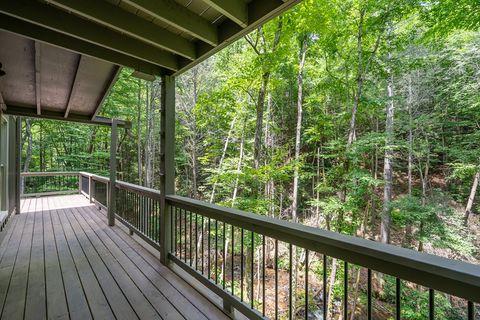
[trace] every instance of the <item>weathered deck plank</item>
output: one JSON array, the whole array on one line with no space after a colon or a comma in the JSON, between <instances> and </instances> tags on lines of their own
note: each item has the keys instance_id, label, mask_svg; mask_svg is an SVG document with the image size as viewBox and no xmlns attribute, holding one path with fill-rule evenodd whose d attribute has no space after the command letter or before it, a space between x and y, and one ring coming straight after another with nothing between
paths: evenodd
<instances>
[{"instance_id":1,"label":"weathered deck plank","mask_svg":"<svg viewBox=\"0 0 480 320\"><path fill-rule=\"evenodd\" d=\"M118 227L107 227L105 216L92 205L82 195L71 195L39 198L27 198L22 200L22 213L11 218L0 243L0 314L2 319L160 319L228 319L225 314L171 271L160 264L159 260Z\"/></svg>"}]
</instances>

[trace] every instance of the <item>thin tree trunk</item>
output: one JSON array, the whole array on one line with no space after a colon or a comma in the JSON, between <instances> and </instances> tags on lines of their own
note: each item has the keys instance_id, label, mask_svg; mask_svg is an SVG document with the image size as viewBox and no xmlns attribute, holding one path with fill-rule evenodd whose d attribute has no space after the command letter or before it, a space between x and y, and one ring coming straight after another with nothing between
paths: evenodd
<instances>
[{"instance_id":1,"label":"thin tree trunk","mask_svg":"<svg viewBox=\"0 0 480 320\"><path fill-rule=\"evenodd\" d=\"M390 227L391 219L390 214L391 208L393 177L393 153L394 123L394 101L393 82L392 61L391 52L388 53L387 72L389 74L387 87L388 97L386 112L386 124L385 131L386 137L385 146L384 169L384 200L381 224L381 243L390 243ZM391 36L392 32L392 27L389 22L388 31L387 30L388 36L387 46L390 47Z\"/></svg>"},{"instance_id":2,"label":"thin tree trunk","mask_svg":"<svg viewBox=\"0 0 480 320\"><path fill-rule=\"evenodd\" d=\"M237 176L236 177L234 188L232 196L232 202L231 207L234 207L238 192L239 179L241 171L242 164L244 156L244 144L245 136L244 132L246 120L244 123L244 129L242 130L242 134L240 146L240 151L239 158L236 171Z\"/></svg>"},{"instance_id":3,"label":"thin tree trunk","mask_svg":"<svg viewBox=\"0 0 480 320\"><path fill-rule=\"evenodd\" d=\"M219 161L218 168L218 174L221 175L223 162L225 158L228 147L233 131L236 118L233 118L231 122L230 128L228 132L227 137L225 141L221 157ZM217 183L216 179L214 183L215 184L213 184L209 202L213 203L214 200Z\"/></svg>"},{"instance_id":4,"label":"thin tree trunk","mask_svg":"<svg viewBox=\"0 0 480 320\"><path fill-rule=\"evenodd\" d=\"M302 118L303 116L303 83L304 69L306 57L306 53L308 46L308 36L306 33L302 39L300 45L299 59L298 84L297 113L296 135L295 144L295 165L294 170L293 191L292 214L292 222L298 222L299 184L299 167L301 144ZM297 284L298 266L297 251L293 250L292 264L294 268L292 278L293 278L293 282L292 286L295 291ZM296 310L296 296L295 293L292 297L292 310Z\"/></svg>"},{"instance_id":5,"label":"thin tree trunk","mask_svg":"<svg viewBox=\"0 0 480 320\"><path fill-rule=\"evenodd\" d=\"M477 172L475 175L470 194L466 207L465 212L464 220L464 224L467 225L469 217L470 216L474 201L478 186L480 177L480 172Z\"/></svg>"}]
</instances>

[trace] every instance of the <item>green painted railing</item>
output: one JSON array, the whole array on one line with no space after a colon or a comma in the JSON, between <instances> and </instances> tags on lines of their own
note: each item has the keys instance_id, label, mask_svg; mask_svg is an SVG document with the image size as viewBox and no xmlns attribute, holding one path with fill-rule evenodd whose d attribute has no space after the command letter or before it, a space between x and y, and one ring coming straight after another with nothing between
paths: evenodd
<instances>
[{"instance_id":1,"label":"green painted railing","mask_svg":"<svg viewBox=\"0 0 480 320\"><path fill-rule=\"evenodd\" d=\"M331 312L332 306L341 311L343 319L351 318L353 312L358 313L355 317L369 319L381 317L399 319L404 318L404 305L411 302L412 297L406 295L407 288L422 294L427 299L414 302L429 319L441 319L439 302L454 299L461 316L470 320L475 318L475 304L480 302L480 266L355 237L340 234L174 195L162 196L159 191L123 182L116 181L116 219L155 248L161 250L162 237L167 237L168 260L171 267L177 265L192 277L186 281L198 281L223 300L225 310L230 313L234 308L250 318L314 318L333 319ZM100 207L108 207L109 179L83 172L78 173L80 185L77 189ZM392 309L389 315L376 315L379 299L375 293L379 285L393 297L388 303ZM333 272L341 278L341 300L333 300L332 289L328 285ZM161 213L162 201L166 204L165 212ZM167 223L161 226L162 213Z\"/></svg>"}]
</instances>

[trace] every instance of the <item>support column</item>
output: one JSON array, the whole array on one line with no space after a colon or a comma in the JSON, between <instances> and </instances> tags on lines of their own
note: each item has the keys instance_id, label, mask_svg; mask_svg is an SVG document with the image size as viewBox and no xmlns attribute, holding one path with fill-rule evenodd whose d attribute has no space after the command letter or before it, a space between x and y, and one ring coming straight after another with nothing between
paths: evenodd
<instances>
[{"instance_id":1,"label":"support column","mask_svg":"<svg viewBox=\"0 0 480 320\"><path fill-rule=\"evenodd\" d=\"M112 120L111 131L110 156L110 183L108 184L109 188L108 205L108 213L107 211L108 225L113 227L115 223L116 201L116 170L117 164L116 160L117 138L117 127L118 121L115 119Z\"/></svg>"},{"instance_id":2,"label":"support column","mask_svg":"<svg viewBox=\"0 0 480 320\"><path fill-rule=\"evenodd\" d=\"M22 153L21 144L22 117L17 116L16 121L16 139L17 146L16 144L15 165L15 200L16 214L20 213L21 200L20 202L21 196L21 151Z\"/></svg>"},{"instance_id":3,"label":"support column","mask_svg":"<svg viewBox=\"0 0 480 320\"><path fill-rule=\"evenodd\" d=\"M175 179L175 114L175 78L171 76L163 76L161 83L161 119L160 164L160 182L161 202L160 206L161 210L160 221L160 243L161 251L160 258L162 264L168 265L168 254L170 250L171 242L171 234L172 230L170 230L171 220L170 208L166 200L166 195L172 195L176 192L174 183Z\"/></svg>"}]
</instances>

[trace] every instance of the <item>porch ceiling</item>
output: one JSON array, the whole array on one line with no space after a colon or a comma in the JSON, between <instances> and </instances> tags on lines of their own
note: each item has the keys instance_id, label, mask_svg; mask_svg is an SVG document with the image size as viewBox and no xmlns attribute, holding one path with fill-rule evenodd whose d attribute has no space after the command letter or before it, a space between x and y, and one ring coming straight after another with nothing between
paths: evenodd
<instances>
[{"instance_id":1,"label":"porch ceiling","mask_svg":"<svg viewBox=\"0 0 480 320\"><path fill-rule=\"evenodd\" d=\"M52 117L76 121L81 118L88 122L98 120L96 116L121 67L132 68L137 76L147 78L164 75L178 75L199 63L267 21L283 12L302 0L90 0L0 0L0 60L7 75L0 78L0 105L2 96L8 109L32 115L48 114Z\"/></svg>"}]
</instances>

